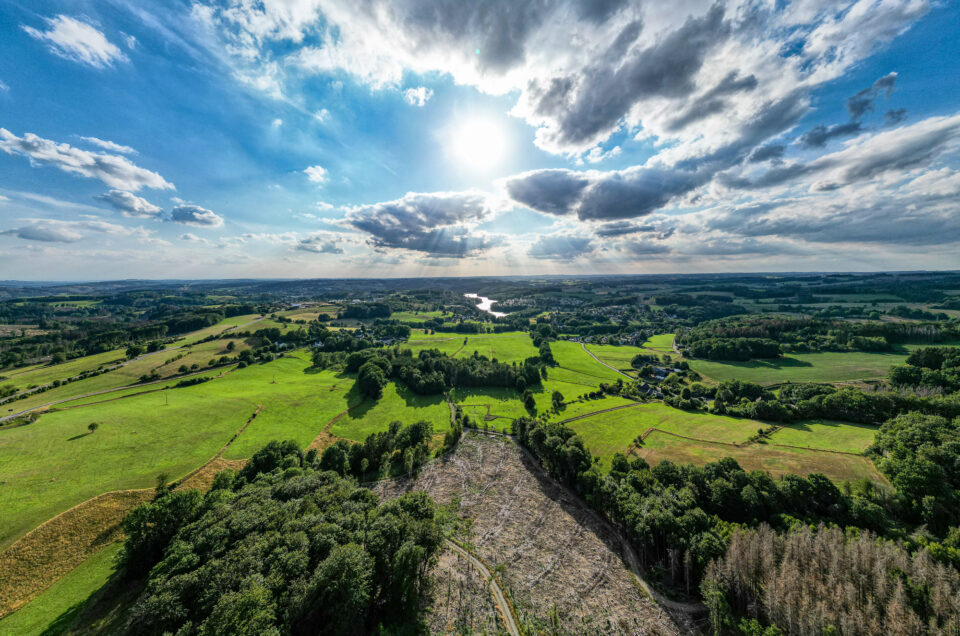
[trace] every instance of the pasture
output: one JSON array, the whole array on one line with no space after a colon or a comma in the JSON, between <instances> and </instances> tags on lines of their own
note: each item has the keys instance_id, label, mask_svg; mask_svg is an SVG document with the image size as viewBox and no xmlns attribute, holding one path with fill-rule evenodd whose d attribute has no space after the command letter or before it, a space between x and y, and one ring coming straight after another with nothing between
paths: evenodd
<instances>
[{"instance_id":1,"label":"pasture","mask_svg":"<svg viewBox=\"0 0 960 636\"><path fill-rule=\"evenodd\" d=\"M330 433L337 437L360 442L373 433L386 430L389 424L394 421L410 424L423 420L432 423L434 433L443 433L450 428L450 409L442 395L426 396L415 394L404 386L389 382L379 400L362 400L357 390L352 391L339 403L344 404L348 401L353 405L346 414L336 420L330 428Z\"/></svg>"},{"instance_id":2,"label":"pasture","mask_svg":"<svg viewBox=\"0 0 960 636\"><path fill-rule=\"evenodd\" d=\"M834 352L792 353L777 359L755 360L743 362L727 362L692 359L688 360L690 367L704 377L717 382L736 379L767 385L788 382L819 382L826 383L885 378L891 366L904 363L909 352L905 351L895 353L879 352Z\"/></svg>"},{"instance_id":3,"label":"pasture","mask_svg":"<svg viewBox=\"0 0 960 636\"><path fill-rule=\"evenodd\" d=\"M854 453L862 453L872 444L878 428L874 426L824 420L810 420L786 425L770 436L770 443L815 449Z\"/></svg>"},{"instance_id":4,"label":"pasture","mask_svg":"<svg viewBox=\"0 0 960 636\"><path fill-rule=\"evenodd\" d=\"M808 475L812 473L821 473L837 483L860 480L865 478L878 484L887 484L886 480L877 470L871 461L864 456L846 455L815 450L797 449L771 445L753 444L746 446L738 446L709 442L685 440L668 434L653 433L645 439L643 447L635 453L653 465L665 460L681 463L692 463L700 465L730 456L745 470L764 470L776 476L787 474Z\"/></svg>"},{"instance_id":5,"label":"pasture","mask_svg":"<svg viewBox=\"0 0 960 636\"><path fill-rule=\"evenodd\" d=\"M0 634L37 634L60 633L60 627L66 627L79 615L93 594L99 590L108 580L115 570L115 558L122 544L117 542L101 550L76 567L23 607L0 620Z\"/></svg>"},{"instance_id":6,"label":"pasture","mask_svg":"<svg viewBox=\"0 0 960 636\"><path fill-rule=\"evenodd\" d=\"M644 348L663 353L672 353L675 334L671 333L667 334L658 334L651 337L641 345Z\"/></svg>"}]
</instances>

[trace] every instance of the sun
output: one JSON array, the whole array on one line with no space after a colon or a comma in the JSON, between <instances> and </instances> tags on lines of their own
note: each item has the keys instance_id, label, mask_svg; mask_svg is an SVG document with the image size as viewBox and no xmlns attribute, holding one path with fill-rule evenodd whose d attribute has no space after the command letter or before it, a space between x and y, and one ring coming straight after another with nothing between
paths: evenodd
<instances>
[{"instance_id":1,"label":"sun","mask_svg":"<svg viewBox=\"0 0 960 636\"><path fill-rule=\"evenodd\" d=\"M451 157L461 167L476 171L488 171L497 165L505 156L506 144L506 135L502 126L491 120L482 118L470 118L455 123L449 128Z\"/></svg>"}]
</instances>

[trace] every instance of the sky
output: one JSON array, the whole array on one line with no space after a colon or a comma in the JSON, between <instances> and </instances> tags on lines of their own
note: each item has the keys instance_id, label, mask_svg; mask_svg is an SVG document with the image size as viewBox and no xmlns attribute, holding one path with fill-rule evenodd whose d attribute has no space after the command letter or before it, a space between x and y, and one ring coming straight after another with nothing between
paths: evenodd
<instances>
[{"instance_id":1,"label":"sky","mask_svg":"<svg viewBox=\"0 0 960 636\"><path fill-rule=\"evenodd\" d=\"M0 0L0 279L58 280L358 277L960 269L960 3L949 0L671 0L476 0L169 0L158 2L107 0Z\"/></svg>"}]
</instances>

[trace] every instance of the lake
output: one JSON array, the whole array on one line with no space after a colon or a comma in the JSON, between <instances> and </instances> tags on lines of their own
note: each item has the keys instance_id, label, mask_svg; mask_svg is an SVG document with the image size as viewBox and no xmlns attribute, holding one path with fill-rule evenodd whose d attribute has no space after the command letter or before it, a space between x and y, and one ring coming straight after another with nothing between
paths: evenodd
<instances>
[{"instance_id":1,"label":"lake","mask_svg":"<svg viewBox=\"0 0 960 636\"><path fill-rule=\"evenodd\" d=\"M463 295L467 298L480 300L480 302L477 306L477 308L490 314L495 317L504 317L508 315L507 313L493 311L491 308L495 300L480 296L474 293L468 293Z\"/></svg>"}]
</instances>

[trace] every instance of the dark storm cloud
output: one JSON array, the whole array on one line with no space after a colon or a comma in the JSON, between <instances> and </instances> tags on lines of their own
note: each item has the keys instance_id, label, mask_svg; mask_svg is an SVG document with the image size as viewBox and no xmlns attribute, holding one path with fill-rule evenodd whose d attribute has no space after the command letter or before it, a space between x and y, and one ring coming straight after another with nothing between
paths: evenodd
<instances>
[{"instance_id":1,"label":"dark storm cloud","mask_svg":"<svg viewBox=\"0 0 960 636\"><path fill-rule=\"evenodd\" d=\"M588 237L557 235L546 235L541 237L528 249L528 254L531 258L563 261L572 259L592 251L592 240Z\"/></svg>"},{"instance_id":2,"label":"dark storm cloud","mask_svg":"<svg viewBox=\"0 0 960 636\"><path fill-rule=\"evenodd\" d=\"M501 243L502 237L485 235L471 231L463 224L479 222L490 214L489 204L485 196L479 193L466 192L458 193L409 194L399 200L352 208L342 222L348 226L370 234L369 244L377 248L395 248L422 252L433 256L461 258L475 255Z\"/></svg>"},{"instance_id":3,"label":"dark storm cloud","mask_svg":"<svg viewBox=\"0 0 960 636\"><path fill-rule=\"evenodd\" d=\"M599 24L604 22L617 13L621 8L627 4L627 0L577 0L576 5L579 17Z\"/></svg>"},{"instance_id":4,"label":"dark storm cloud","mask_svg":"<svg viewBox=\"0 0 960 636\"><path fill-rule=\"evenodd\" d=\"M566 169L545 169L525 173L509 178L506 182L506 190L512 199L534 210L550 214L563 215L571 213L579 201L584 189L590 184L590 180L581 174Z\"/></svg>"}]
</instances>

